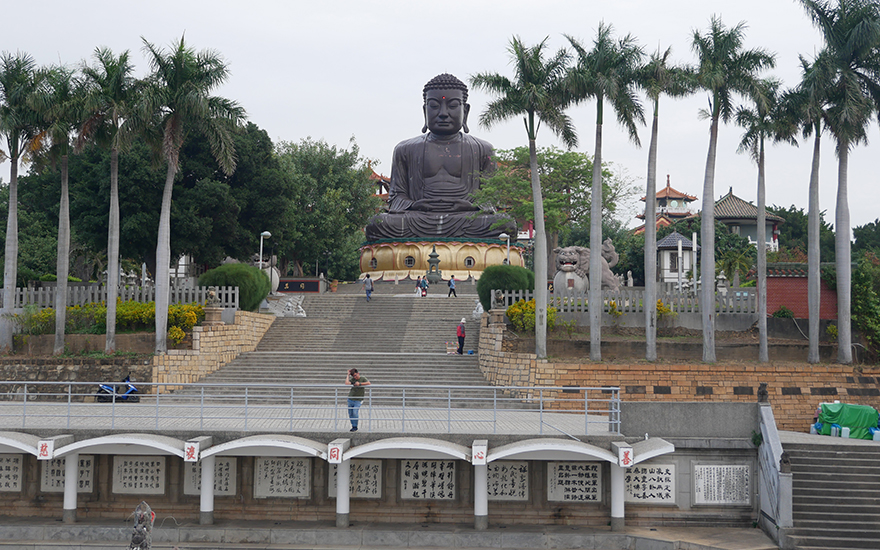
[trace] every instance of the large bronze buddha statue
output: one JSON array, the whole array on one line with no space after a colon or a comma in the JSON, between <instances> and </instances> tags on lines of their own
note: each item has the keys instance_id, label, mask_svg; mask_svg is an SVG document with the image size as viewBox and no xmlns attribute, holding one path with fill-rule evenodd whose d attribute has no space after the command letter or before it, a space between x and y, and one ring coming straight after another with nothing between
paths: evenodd
<instances>
[{"instance_id":1,"label":"large bronze buddha statue","mask_svg":"<svg viewBox=\"0 0 880 550\"><path fill-rule=\"evenodd\" d=\"M429 81L423 88L425 126L422 135L402 142L395 147L392 164L388 211L372 218L366 228L367 241L383 239L495 238L502 233L516 235L516 225L508 216L480 208L472 203L471 195L480 185L480 175L493 171L492 146L488 142L468 135L467 118L470 106L467 102L467 86L461 81L450 74L441 74Z\"/></svg>"}]
</instances>

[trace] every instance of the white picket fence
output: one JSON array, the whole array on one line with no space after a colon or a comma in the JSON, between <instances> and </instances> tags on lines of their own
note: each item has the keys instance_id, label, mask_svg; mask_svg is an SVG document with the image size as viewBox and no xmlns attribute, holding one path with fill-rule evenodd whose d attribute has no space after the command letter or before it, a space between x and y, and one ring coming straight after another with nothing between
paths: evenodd
<instances>
[{"instance_id":1,"label":"white picket fence","mask_svg":"<svg viewBox=\"0 0 880 550\"><path fill-rule=\"evenodd\" d=\"M727 289L726 294L716 293L715 308L717 314L740 313L752 314L757 313L757 304L756 289L752 288ZM624 287L616 291L603 290L603 311L607 313L613 308L623 314L644 313L644 293L644 288ZM548 294L548 306L555 307L559 313L588 314L588 294L560 291ZM700 313L699 296L688 292L670 291L658 291L657 298L674 313ZM524 290L504 291L506 303L510 305L520 300L528 301L534 298L534 292Z\"/></svg>"},{"instance_id":2,"label":"white picket fence","mask_svg":"<svg viewBox=\"0 0 880 550\"><path fill-rule=\"evenodd\" d=\"M43 286L38 288L15 288L14 309L32 305L40 308L55 307L56 286ZM72 285L68 287L67 307L107 301L107 287L103 285ZM181 284L171 286L169 294L169 304L175 304L206 303L208 294L210 288L199 286L195 287ZM118 296L122 301L155 302L155 287L149 286L145 287L141 286L120 285ZM216 298L220 301L218 307L238 309L239 305L239 287L223 286L217 288ZM0 291L0 307L2 307L2 291Z\"/></svg>"}]
</instances>

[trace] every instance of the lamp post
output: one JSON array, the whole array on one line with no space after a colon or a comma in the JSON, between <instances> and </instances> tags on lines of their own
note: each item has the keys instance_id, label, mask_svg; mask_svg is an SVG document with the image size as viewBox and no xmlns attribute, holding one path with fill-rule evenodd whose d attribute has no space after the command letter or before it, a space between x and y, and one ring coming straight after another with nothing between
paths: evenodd
<instances>
[{"instance_id":1,"label":"lamp post","mask_svg":"<svg viewBox=\"0 0 880 550\"><path fill-rule=\"evenodd\" d=\"M263 231L260 235L260 249L259 253L260 269L263 270L263 242L264 238L269 238L273 235L268 231Z\"/></svg>"},{"instance_id":2,"label":"lamp post","mask_svg":"<svg viewBox=\"0 0 880 550\"><path fill-rule=\"evenodd\" d=\"M508 266L510 263L510 235L509 235L505 233L501 233L498 237L500 239L505 239L506 241L507 250L506 263Z\"/></svg>"}]
</instances>

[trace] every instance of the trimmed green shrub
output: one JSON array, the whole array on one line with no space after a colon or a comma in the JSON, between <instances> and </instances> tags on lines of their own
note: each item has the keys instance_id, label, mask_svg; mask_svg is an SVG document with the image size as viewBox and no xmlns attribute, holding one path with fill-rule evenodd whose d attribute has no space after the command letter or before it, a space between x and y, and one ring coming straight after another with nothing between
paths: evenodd
<instances>
[{"instance_id":1,"label":"trimmed green shrub","mask_svg":"<svg viewBox=\"0 0 880 550\"><path fill-rule=\"evenodd\" d=\"M775 318L795 318L794 313L788 308L784 305L782 305L774 312L770 315Z\"/></svg>"},{"instance_id":2,"label":"trimmed green shrub","mask_svg":"<svg viewBox=\"0 0 880 550\"><path fill-rule=\"evenodd\" d=\"M52 273L47 273L40 276L39 280L43 282L56 282L57 278L56 274ZM75 277L71 275L68 275L68 282L82 282L82 279Z\"/></svg>"},{"instance_id":3,"label":"trimmed green shrub","mask_svg":"<svg viewBox=\"0 0 880 550\"><path fill-rule=\"evenodd\" d=\"M260 304L268 295L271 290L271 283L269 278L263 271L256 267L238 263L231 263L222 265L203 274L199 279L199 286L238 286L239 292L240 309L247 311L256 311Z\"/></svg>"},{"instance_id":4,"label":"trimmed green shrub","mask_svg":"<svg viewBox=\"0 0 880 550\"><path fill-rule=\"evenodd\" d=\"M492 298L491 290L535 290L535 277L533 272L520 266L510 265L494 265L486 268L482 273L477 283L477 292L484 311L490 311Z\"/></svg>"}]
</instances>

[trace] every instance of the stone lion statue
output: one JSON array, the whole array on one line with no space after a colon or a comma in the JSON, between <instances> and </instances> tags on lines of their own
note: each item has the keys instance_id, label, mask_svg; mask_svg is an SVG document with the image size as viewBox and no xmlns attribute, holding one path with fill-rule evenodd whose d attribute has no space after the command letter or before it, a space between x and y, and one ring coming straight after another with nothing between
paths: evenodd
<instances>
[{"instance_id":1,"label":"stone lion statue","mask_svg":"<svg viewBox=\"0 0 880 550\"><path fill-rule=\"evenodd\" d=\"M589 288L589 266L591 254L591 248L575 246L557 248L553 251L556 255L556 273L554 277L554 288L558 292L564 290L569 290L575 293L586 293ZM602 246L601 256L602 272L601 285L602 289L619 290L619 280L612 272L610 268L618 264L619 257L610 239L606 239Z\"/></svg>"}]
</instances>

